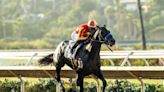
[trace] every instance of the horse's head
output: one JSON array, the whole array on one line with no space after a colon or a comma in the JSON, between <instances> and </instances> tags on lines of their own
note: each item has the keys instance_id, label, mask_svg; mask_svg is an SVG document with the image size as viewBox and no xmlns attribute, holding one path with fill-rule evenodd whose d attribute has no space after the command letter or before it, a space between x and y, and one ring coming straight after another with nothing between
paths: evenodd
<instances>
[{"instance_id":1,"label":"horse's head","mask_svg":"<svg viewBox=\"0 0 164 92\"><path fill-rule=\"evenodd\" d=\"M93 36L95 40L96 39L98 41L107 45L113 46L115 44L115 40L112 35L108 29L107 30L105 25L102 27L97 26L97 31L95 32Z\"/></svg>"}]
</instances>

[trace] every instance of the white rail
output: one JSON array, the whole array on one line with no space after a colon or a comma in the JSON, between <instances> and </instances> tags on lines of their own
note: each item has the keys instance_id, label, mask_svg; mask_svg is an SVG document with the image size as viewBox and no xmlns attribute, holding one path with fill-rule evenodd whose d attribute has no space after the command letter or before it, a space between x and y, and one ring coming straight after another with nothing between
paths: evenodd
<instances>
[{"instance_id":1,"label":"white rail","mask_svg":"<svg viewBox=\"0 0 164 92\"><path fill-rule=\"evenodd\" d=\"M143 50L145 51L141 50L136 50L132 51L112 51L114 52L108 51L101 51L100 54L102 59L111 58L125 58L129 53L133 53L128 57L131 58L164 58L164 50ZM54 50L37 51L14 51L16 50L12 51L11 50L7 51L6 50L4 51L0 51L0 58L25 58L23 59L28 58L35 55L37 57L42 57L49 54L54 52Z\"/></svg>"},{"instance_id":2,"label":"white rail","mask_svg":"<svg viewBox=\"0 0 164 92\"><path fill-rule=\"evenodd\" d=\"M121 62L123 63L119 66L123 66L127 63L128 65L132 65L131 64L129 61L129 59L143 59L145 63L145 65L149 66L149 63L147 59L159 59L160 62L163 66L164 64L164 50L132 50L130 51L112 51L114 52L108 51L101 51L100 53L101 59L108 59L110 61L111 65L113 65L114 67L115 63L114 64L113 59L125 59ZM0 51L0 59L26 59L29 61L25 64L28 65L34 58L35 60L45 56L49 54L54 52L54 50L45 50L41 51L35 50L28 51L26 50L22 51L10 50L9 51L5 50L6 51Z\"/></svg>"}]
</instances>

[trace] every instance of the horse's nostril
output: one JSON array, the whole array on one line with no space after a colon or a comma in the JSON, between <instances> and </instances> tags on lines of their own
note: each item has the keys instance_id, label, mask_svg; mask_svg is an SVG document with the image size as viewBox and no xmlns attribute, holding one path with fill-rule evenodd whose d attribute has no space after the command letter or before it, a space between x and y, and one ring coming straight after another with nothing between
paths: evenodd
<instances>
[{"instance_id":1,"label":"horse's nostril","mask_svg":"<svg viewBox=\"0 0 164 92\"><path fill-rule=\"evenodd\" d=\"M110 43L110 47L111 46L115 45L115 40L114 40Z\"/></svg>"}]
</instances>

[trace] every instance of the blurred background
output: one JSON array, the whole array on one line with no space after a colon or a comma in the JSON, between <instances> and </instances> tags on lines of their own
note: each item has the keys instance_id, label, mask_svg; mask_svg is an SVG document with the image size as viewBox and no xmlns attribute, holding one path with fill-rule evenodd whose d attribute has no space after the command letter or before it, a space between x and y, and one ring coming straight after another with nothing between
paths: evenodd
<instances>
[{"instance_id":1,"label":"blurred background","mask_svg":"<svg viewBox=\"0 0 164 92\"><path fill-rule=\"evenodd\" d=\"M50 49L55 48L60 41L65 40L69 40L71 39L70 35L72 31L74 31L77 26L82 23L86 23L91 18L95 19L99 25L107 25L107 28L110 29L115 38L117 42L116 47L121 49L125 47L132 49L142 49L142 36L138 4L137 0L0 0L0 49ZM164 48L164 36L163 38L164 32L164 0L141 0L142 14L144 27L145 39L147 45L147 49L159 49Z\"/></svg>"},{"instance_id":2,"label":"blurred background","mask_svg":"<svg viewBox=\"0 0 164 92\"><path fill-rule=\"evenodd\" d=\"M0 0L0 51L1 56L0 61L0 66L24 66L29 65L34 66L38 64L36 59L37 53L33 53L29 54L30 57L23 58L19 59L19 57L13 58L8 58L16 55L16 51L21 56L23 55L18 49L22 50L27 49L33 51L41 50L46 49L53 51L60 42L64 40L71 40L71 33L75 30L77 26L83 23L87 23L89 19L95 19L100 26L106 25L113 35L116 41L116 45L111 49L116 50L139 50L144 49L161 51L163 54L164 46L164 0ZM118 80L108 80L107 92L140 92L141 86L140 82L136 80ZM33 79L29 79L28 81L25 80L26 92L53 92L56 88L53 86L57 84L52 80L46 80L40 79L37 81ZM3 92L20 92L20 81L11 81L5 78L0 80L0 90ZM164 80L149 80L144 80L145 86L145 92L164 92ZM133 59L129 60L133 66L145 66L147 60L150 66L163 66L164 58L154 59L147 59ZM95 83L92 83L93 79L85 82L85 92L96 92L96 88ZM123 59L113 59L115 65L118 66L125 60ZM103 60L102 65L105 66L113 66L108 60ZM69 81L65 85L67 89L71 88ZM107 48L103 45L101 50L107 50ZM24 52L25 55L31 52ZM11 52L4 52L6 51L11 50ZM9 57L7 56L9 53Z\"/></svg>"}]
</instances>

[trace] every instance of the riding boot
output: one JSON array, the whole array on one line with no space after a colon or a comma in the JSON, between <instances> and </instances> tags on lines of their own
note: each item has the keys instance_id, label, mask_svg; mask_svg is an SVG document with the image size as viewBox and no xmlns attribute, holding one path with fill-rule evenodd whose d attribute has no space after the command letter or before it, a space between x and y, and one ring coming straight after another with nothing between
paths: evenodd
<instances>
[{"instance_id":1,"label":"riding boot","mask_svg":"<svg viewBox=\"0 0 164 92\"><path fill-rule=\"evenodd\" d=\"M73 54L74 49L77 47L78 43L79 42L75 42L71 49L71 54Z\"/></svg>"},{"instance_id":2,"label":"riding boot","mask_svg":"<svg viewBox=\"0 0 164 92\"><path fill-rule=\"evenodd\" d=\"M76 55L79 50L81 46L79 44L75 49L74 53L72 55L72 59L75 59L76 57Z\"/></svg>"}]
</instances>

